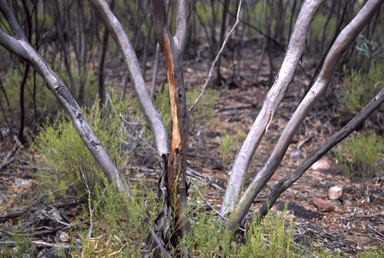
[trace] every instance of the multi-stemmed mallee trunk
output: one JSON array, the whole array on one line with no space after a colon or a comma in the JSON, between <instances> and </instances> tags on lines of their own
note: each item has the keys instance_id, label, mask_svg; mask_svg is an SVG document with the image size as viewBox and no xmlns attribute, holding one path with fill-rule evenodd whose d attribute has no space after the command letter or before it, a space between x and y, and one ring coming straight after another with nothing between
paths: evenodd
<instances>
[{"instance_id":1,"label":"multi-stemmed mallee trunk","mask_svg":"<svg viewBox=\"0 0 384 258\"><path fill-rule=\"evenodd\" d=\"M166 129L160 116L154 107L146 88L134 50L121 25L110 9L107 3L102 0L88 0L112 36L121 51L142 110L154 136L158 154L161 158L162 170L159 191L159 200L164 197L164 212L160 213L155 222L154 228L150 235L156 246L163 245L168 248L177 246L179 240L183 235L186 229L185 212L187 190L186 177L186 167L187 145L189 129L189 118L186 101L182 68L182 58L185 44L186 32L186 17L187 0L177 1L177 17L176 32L174 38L170 34L167 23L165 1L152 0L152 10L155 35L160 46L166 63L166 68L169 90L172 123L171 128L171 140L169 145ZM167 255L162 248L162 255Z\"/></svg>"},{"instance_id":2,"label":"multi-stemmed mallee trunk","mask_svg":"<svg viewBox=\"0 0 384 258\"><path fill-rule=\"evenodd\" d=\"M144 81L135 52L119 21L114 15L105 0L88 0L91 5L116 43L123 57L142 111L153 133L157 152L162 169L159 182L159 201L164 201L163 209L154 222L154 226L150 229L149 239L155 251L159 250L161 256L170 257L169 250L175 248L179 250L178 243L187 230L186 213L187 192L186 175L186 164L189 123L189 115L187 110L182 67L182 59L186 38L187 0L177 0L176 34L172 36L167 25L165 0L151 0L155 36L160 46L166 63L166 72L168 81L172 122L171 127L171 138L169 143L166 129L159 113L153 105ZM240 199L241 189L248 166L278 107L284 97L305 47L305 38L310 22L323 0L306 0L296 21L284 61L273 86L267 95L262 108L244 142L234 162L221 210L222 217L228 216L226 226L230 229L235 229L243 219L256 196L276 170L296 131L314 104L324 92L331 80L335 66L342 53L380 7L384 0L369 0L348 26L342 31L330 50L316 81L291 118L269 158ZM65 110L69 115L82 140L99 164L111 184L115 184L118 190L129 194L129 187L120 176L117 169L88 124L80 108L68 89L43 59L32 47L26 39L19 25L5 0L0 0L0 10L11 27L12 35L0 29L0 44L13 53L32 64L45 81L48 87L62 104ZM357 123L361 123L374 109L384 101L384 94L382 90L366 110L354 120L341 135L336 135L314 154L314 158L306 159L296 172L279 183L268 200L263 206L259 214L263 216L274 203L279 195L304 173L305 169L349 133ZM176 252L179 256L186 256L184 251Z\"/></svg>"}]
</instances>

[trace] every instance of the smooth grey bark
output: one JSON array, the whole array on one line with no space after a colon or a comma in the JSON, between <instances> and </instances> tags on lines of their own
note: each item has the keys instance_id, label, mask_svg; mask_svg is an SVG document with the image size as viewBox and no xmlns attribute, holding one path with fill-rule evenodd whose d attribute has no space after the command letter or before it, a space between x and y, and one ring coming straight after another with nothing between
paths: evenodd
<instances>
[{"instance_id":1,"label":"smooth grey bark","mask_svg":"<svg viewBox=\"0 0 384 258\"><path fill-rule=\"evenodd\" d=\"M144 81L136 55L131 43L123 29L120 22L112 12L108 4L105 0L89 0L89 2L110 33L123 55L124 62L127 66L129 75L133 83L135 92L141 108L146 120L150 127L155 139L157 149L159 156L166 155L169 153L169 147L167 131L160 115L154 106L152 102Z\"/></svg>"},{"instance_id":2,"label":"smooth grey bark","mask_svg":"<svg viewBox=\"0 0 384 258\"><path fill-rule=\"evenodd\" d=\"M286 55L279 73L272 87L267 95L262 108L259 113L240 149L234 162L221 208L221 214L224 216L233 211L240 195L245 174L249 166L249 164L264 134L267 130L269 125L273 118L275 112L285 95L293 76L299 61L304 51L306 35L311 21L318 8L323 0L306 0L299 14L289 43Z\"/></svg>"},{"instance_id":3,"label":"smooth grey bark","mask_svg":"<svg viewBox=\"0 0 384 258\"><path fill-rule=\"evenodd\" d=\"M285 128L269 158L262 169L258 173L243 195L235 209L228 219L228 227L233 228L240 223L246 214L255 198L274 173L279 165L292 139L300 125L316 102L323 94L330 83L332 78L334 69L342 54L359 33L370 20L375 12L379 9L384 0L369 0L350 23L342 30L328 53L321 70L317 79L292 116Z\"/></svg>"},{"instance_id":4,"label":"smooth grey bark","mask_svg":"<svg viewBox=\"0 0 384 258\"><path fill-rule=\"evenodd\" d=\"M82 140L93 156L110 182L116 185L117 189L122 192L126 192L129 196L129 187L120 176L119 172L102 145L94 134L79 106L71 94L69 90L53 71L45 61L28 42L16 19L5 0L0 0L0 9L6 18L12 30L13 36L8 35L7 33L0 29L0 44L16 55L32 64L37 72L41 75L48 87L63 106L65 110L69 115Z\"/></svg>"},{"instance_id":5,"label":"smooth grey bark","mask_svg":"<svg viewBox=\"0 0 384 258\"><path fill-rule=\"evenodd\" d=\"M318 160L325 154L335 146L343 140L360 126L384 101L384 88L352 119L352 120L339 131L324 142L324 144L308 155L296 169L293 173L287 176L279 182L276 185L272 190L268 198L263 204L258 213L259 217L263 217L267 214L269 210L275 203L278 197L295 182Z\"/></svg>"}]
</instances>

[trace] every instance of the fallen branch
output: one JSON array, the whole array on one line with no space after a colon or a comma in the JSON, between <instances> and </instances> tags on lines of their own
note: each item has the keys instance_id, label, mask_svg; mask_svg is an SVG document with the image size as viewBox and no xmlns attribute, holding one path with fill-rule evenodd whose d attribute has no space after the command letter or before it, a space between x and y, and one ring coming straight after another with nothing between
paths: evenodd
<instances>
[{"instance_id":1,"label":"fallen branch","mask_svg":"<svg viewBox=\"0 0 384 258\"><path fill-rule=\"evenodd\" d=\"M3 230L0 229L0 233L1 232L4 234L11 236L20 236L24 237L37 236L45 235L55 233L60 230L63 231L65 230L74 228L78 226L83 223L76 223L74 224L69 224L68 226L60 227L49 229L47 229L36 231L32 229L31 230L30 229L31 233L26 232L22 233L14 233Z\"/></svg>"},{"instance_id":2,"label":"fallen branch","mask_svg":"<svg viewBox=\"0 0 384 258\"><path fill-rule=\"evenodd\" d=\"M38 241L31 241L31 243L32 243L38 247L50 247L59 248L70 249L71 247L71 245L67 244L54 244L46 242ZM16 242L11 240L6 240L4 241L0 241L0 245L7 245L16 246Z\"/></svg>"},{"instance_id":3,"label":"fallen branch","mask_svg":"<svg viewBox=\"0 0 384 258\"><path fill-rule=\"evenodd\" d=\"M220 191L223 191L224 193L225 189L224 188L213 182L207 178L196 171L192 169L189 167L187 167L187 176L197 178L205 182L210 186Z\"/></svg>"},{"instance_id":4,"label":"fallen branch","mask_svg":"<svg viewBox=\"0 0 384 258\"><path fill-rule=\"evenodd\" d=\"M23 146L16 136L14 136L15 143L11 150L8 152L4 159L4 160L0 165L0 170L4 168L11 163L14 159L14 157L13 156L20 146L21 149Z\"/></svg>"}]
</instances>

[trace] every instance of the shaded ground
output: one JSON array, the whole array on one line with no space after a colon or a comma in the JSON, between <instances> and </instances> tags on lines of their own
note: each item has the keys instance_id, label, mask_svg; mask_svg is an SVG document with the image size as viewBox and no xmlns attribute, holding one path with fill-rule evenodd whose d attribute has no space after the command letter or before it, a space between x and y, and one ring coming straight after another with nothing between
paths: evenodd
<instances>
[{"instance_id":1,"label":"shaded ground","mask_svg":"<svg viewBox=\"0 0 384 258\"><path fill-rule=\"evenodd\" d=\"M343 175L329 157L325 157L280 197L273 210L282 209L287 204L291 219L295 222L295 237L297 241L325 247L332 251L350 255L366 248L384 248L384 178L381 174L368 183L364 194L362 184L351 185L350 180ZM263 63L257 78L255 76L257 68L255 60L244 59L239 65L243 71L232 78L232 57L224 54L222 72L226 80L220 87L220 92L209 114L211 118L192 118L188 158L189 166L216 186L207 188L204 193L205 198L218 209L224 194L227 177L239 146L257 115L269 87L265 85L269 78L268 65ZM0 230L10 225L22 222L31 227L39 225L33 232L23 232L38 240L44 240L46 248L58 238L65 238L64 230L71 230L77 226L72 224L80 210L73 203L65 203L42 207L38 195L30 204L30 193L34 191L33 172L35 168L31 167L21 154L24 149L20 147L10 156L16 158L0 171ZM332 107L334 97L331 91L321 100L304 122L294 139L279 169L256 199L251 211L255 211L276 183L295 168L305 156L312 151L340 127L339 114ZM304 93L310 80L299 70L292 84L252 162L245 185L249 184L257 172L263 165L287 122ZM204 51L201 56L196 58L194 63L186 62L185 80L188 87L201 87L208 70L208 65L203 65ZM335 203L335 210L331 212L319 212L311 202L315 197L327 198L328 189L335 185L344 187L344 197L340 203ZM136 165L126 169L130 181L144 180L155 183L157 167L151 167L148 163L139 158ZM6 137L1 139L0 162L4 161L6 156L15 145L12 139ZM44 228L44 223L52 223L52 221L68 223L57 230L52 226L49 230ZM226 134L233 138L225 154L221 146ZM250 48L242 50L242 56L257 56L254 49ZM275 60L275 71L279 68L281 57L277 56ZM0 242L6 238L4 232L0 231ZM36 155L32 149L27 149L28 156ZM160 71L159 82L165 79L164 73ZM206 182L194 177L198 183L205 186ZM57 213L62 219L54 218Z\"/></svg>"}]
</instances>

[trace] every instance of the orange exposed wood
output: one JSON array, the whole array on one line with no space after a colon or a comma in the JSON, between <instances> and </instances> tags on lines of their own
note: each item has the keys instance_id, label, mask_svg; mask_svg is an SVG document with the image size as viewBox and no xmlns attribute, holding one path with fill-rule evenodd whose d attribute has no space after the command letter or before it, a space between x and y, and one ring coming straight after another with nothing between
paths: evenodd
<instances>
[{"instance_id":1,"label":"orange exposed wood","mask_svg":"<svg viewBox=\"0 0 384 258\"><path fill-rule=\"evenodd\" d=\"M179 127L179 123L177 113L178 112L177 108L176 91L176 87L174 77L174 63L173 56L171 50L169 37L167 33L164 33L164 40L162 44L162 50L166 63L167 76L169 85L170 103L172 118L172 127L171 150L171 156L175 155L175 150L181 148L181 135Z\"/></svg>"},{"instance_id":2,"label":"orange exposed wood","mask_svg":"<svg viewBox=\"0 0 384 258\"><path fill-rule=\"evenodd\" d=\"M163 41L161 45L163 55L166 62L166 69L169 88L170 104L172 119L172 130L170 154L168 162L167 181L167 188L169 201L174 211L174 218L175 232L171 238L171 242L176 241L177 238L181 238L183 234L183 219L181 203L181 197L178 189L183 177L182 154L183 150L182 143L182 138L183 137L181 130L182 126L179 124L178 113L177 86L175 82L175 67L174 58L172 53L170 40L168 33L164 29Z\"/></svg>"}]
</instances>

